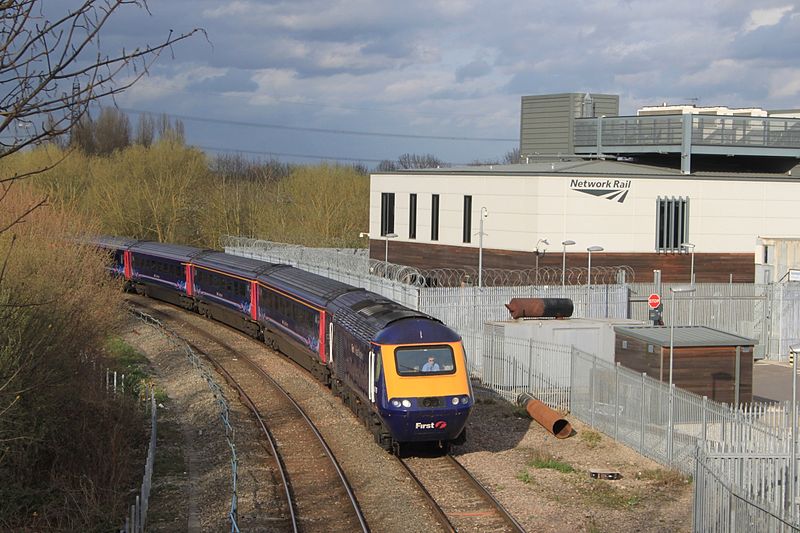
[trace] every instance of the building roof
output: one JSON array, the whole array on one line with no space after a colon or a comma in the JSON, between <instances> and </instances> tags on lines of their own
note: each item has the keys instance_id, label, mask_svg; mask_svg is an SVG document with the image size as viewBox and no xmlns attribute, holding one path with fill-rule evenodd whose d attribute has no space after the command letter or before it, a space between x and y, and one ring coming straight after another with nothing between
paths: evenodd
<instances>
[{"instance_id":1,"label":"building roof","mask_svg":"<svg viewBox=\"0 0 800 533\"><path fill-rule=\"evenodd\" d=\"M574 176L650 178L655 179L663 178L693 180L700 179L720 180L775 181L797 181L800 176L800 171L795 176L789 173L761 172L722 172L700 171L685 175L677 168L621 161L614 159L598 160L574 160L538 161L524 164L484 165L469 165L440 168L410 169L387 172L373 172L372 175L389 174L480 175L484 176L501 175L538 176L542 175L551 176L557 175Z\"/></svg>"},{"instance_id":2,"label":"building roof","mask_svg":"<svg viewBox=\"0 0 800 533\"><path fill-rule=\"evenodd\" d=\"M614 327L616 333L635 338L655 345L670 346L670 330L674 329L673 347L701 347L724 346L754 346L758 341L719 330L703 326L677 326L673 328L666 326L618 326Z\"/></svg>"}]
</instances>

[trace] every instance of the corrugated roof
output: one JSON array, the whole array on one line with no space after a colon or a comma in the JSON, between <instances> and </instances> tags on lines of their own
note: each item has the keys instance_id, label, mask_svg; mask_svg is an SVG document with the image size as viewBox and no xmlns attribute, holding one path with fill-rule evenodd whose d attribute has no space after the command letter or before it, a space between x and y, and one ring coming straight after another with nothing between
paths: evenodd
<instances>
[{"instance_id":1,"label":"corrugated roof","mask_svg":"<svg viewBox=\"0 0 800 533\"><path fill-rule=\"evenodd\" d=\"M719 330L703 326L674 326L673 347L732 346L754 346L758 341ZM615 326L616 333L632 337L655 345L670 346L670 326Z\"/></svg>"}]
</instances>

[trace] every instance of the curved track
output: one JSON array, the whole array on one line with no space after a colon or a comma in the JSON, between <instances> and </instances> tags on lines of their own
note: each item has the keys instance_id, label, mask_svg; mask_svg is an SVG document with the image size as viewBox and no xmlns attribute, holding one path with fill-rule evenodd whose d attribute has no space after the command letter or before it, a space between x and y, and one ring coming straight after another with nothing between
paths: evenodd
<instances>
[{"instance_id":1,"label":"curved track","mask_svg":"<svg viewBox=\"0 0 800 533\"><path fill-rule=\"evenodd\" d=\"M450 532L484 531L524 533L524 529L490 493L480 482L476 479L450 454L440 457L412 458L399 458L400 462L419 486L431 505L441 525Z\"/></svg>"},{"instance_id":2,"label":"curved track","mask_svg":"<svg viewBox=\"0 0 800 533\"><path fill-rule=\"evenodd\" d=\"M128 302L172 322L181 321L180 328L191 330L194 338L203 340L198 343L187 342L196 351L206 357L238 393L243 402L253 413L261 430L267 439L282 482L287 503L287 531L370 531L350 484L323 437L310 419L295 400L254 361L243 352L204 329L186 321L187 312L140 297L131 297Z\"/></svg>"}]
</instances>

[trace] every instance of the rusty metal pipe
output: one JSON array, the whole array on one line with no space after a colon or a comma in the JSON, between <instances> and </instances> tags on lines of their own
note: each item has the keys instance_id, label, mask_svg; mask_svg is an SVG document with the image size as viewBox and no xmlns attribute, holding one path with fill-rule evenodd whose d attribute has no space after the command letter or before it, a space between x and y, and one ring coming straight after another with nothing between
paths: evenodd
<instances>
[{"instance_id":1,"label":"rusty metal pipe","mask_svg":"<svg viewBox=\"0 0 800 533\"><path fill-rule=\"evenodd\" d=\"M516 319L525 317L532 318L566 318L572 315L574 308L572 300L567 298L512 298L509 303L505 305L511 314L512 318Z\"/></svg>"},{"instance_id":2,"label":"rusty metal pipe","mask_svg":"<svg viewBox=\"0 0 800 533\"><path fill-rule=\"evenodd\" d=\"M524 407L533 420L534 420L557 438L562 439L569 437L573 432L573 428L569 422L548 406L527 393L523 393L518 398L518 404Z\"/></svg>"}]
</instances>

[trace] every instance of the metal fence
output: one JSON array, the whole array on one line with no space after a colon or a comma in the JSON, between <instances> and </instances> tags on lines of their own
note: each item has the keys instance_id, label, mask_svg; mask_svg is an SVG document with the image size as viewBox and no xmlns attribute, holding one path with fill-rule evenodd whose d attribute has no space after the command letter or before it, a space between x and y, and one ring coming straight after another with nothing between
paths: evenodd
<instances>
[{"instance_id":1,"label":"metal fence","mask_svg":"<svg viewBox=\"0 0 800 533\"><path fill-rule=\"evenodd\" d=\"M136 495L135 503L130 506L129 514L126 518L124 527L120 531L123 533L144 533L149 505L150 492L152 485L152 479L156 448L157 436L157 415L154 388L149 389L150 402L149 402L151 417L151 431L143 478L139 493ZM115 374L115 387L116 385L116 372Z\"/></svg>"},{"instance_id":2,"label":"metal fence","mask_svg":"<svg viewBox=\"0 0 800 533\"><path fill-rule=\"evenodd\" d=\"M757 343L755 350L756 357L774 360L786 360L791 346L800 344L800 283L786 282L769 284L727 283L705 283L695 284L695 293L675 295L673 308L670 288L674 284L630 283L630 319L647 320L648 314L646 299L650 293L660 293L664 304L664 322L680 324L707 326L754 339Z\"/></svg>"},{"instance_id":3,"label":"metal fence","mask_svg":"<svg viewBox=\"0 0 800 533\"><path fill-rule=\"evenodd\" d=\"M655 291L663 294L665 322L711 326L757 340L760 356L785 360L789 346L800 342L800 288L792 284L698 284L692 297L677 295L672 301L668 285L647 284L580 286L537 285L509 287L429 287L409 285L370 274L368 266L345 268L339 263L320 264L321 256L306 255L292 265L377 292L442 320L463 335L471 374L512 402L523 392L530 393L556 409L569 410L577 418L660 463L696 476L695 527L702 531L795 530L797 506L788 505L786 491L793 486L793 494L800 494L795 471L787 466L793 425L788 405L752 405L739 409L684 391L570 347L504 337L501 330L485 323L509 318L503 305L515 297L571 297L577 316L647 320L646 296ZM243 246L225 248L228 252L274 262L287 262L282 252Z\"/></svg>"},{"instance_id":4,"label":"metal fence","mask_svg":"<svg viewBox=\"0 0 800 533\"><path fill-rule=\"evenodd\" d=\"M563 297L572 299L575 317L624 318L628 315L628 290L625 284L603 285L531 285L504 287L459 286L455 287L430 287L403 283L395 275L385 278L375 274L375 269L369 270L374 261L353 258L351 253L327 249L303 249L297 246L250 239L228 237L223 239L226 253L272 262L290 264L307 271L375 292L409 307L426 313L441 320L462 335L471 371L479 374L482 364L483 324L488 321L506 320L509 315L504 305L514 298L540 297L544 298ZM390 270L396 274L401 271L399 267Z\"/></svg>"},{"instance_id":5,"label":"metal fence","mask_svg":"<svg viewBox=\"0 0 800 533\"><path fill-rule=\"evenodd\" d=\"M228 401L219 385L214 378L214 373L207 368L200 358L183 338L156 318L146 313L132 308L128 310L147 324L159 330L175 348L183 351L194 368L206 382L214 397L218 407L221 420L225 429L226 441L231 452L231 475L232 484L231 503L228 517L231 523L231 533L239 533L238 520L238 494L237 490L238 478L238 459L234 440L235 432L230 420L230 409ZM141 529L123 529L122 533L138 533L143 530L146 523L146 509L140 524Z\"/></svg>"},{"instance_id":6,"label":"metal fence","mask_svg":"<svg viewBox=\"0 0 800 533\"><path fill-rule=\"evenodd\" d=\"M793 482L795 494L800 494L795 470L790 469L792 426L789 404L750 404L737 409L682 390L568 346L505 337L502 328L487 325L484 337L482 383L512 402L523 393L528 393L554 408L570 412L572 416L664 465L699 478L694 502L697 531L774 531L770 529L747 529L762 525L797 524L797 508L788 504Z\"/></svg>"},{"instance_id":7,"label":"metal fence","mask_svg":"<svg viewBox=\"0 0 800 533\"><path fill-rule=\"evenodd\" d=\"M736 456L728 458L706 453L705 446L700 442L695 455L693 529L699 532L778 532L799 531L797 517L786 511L787 506L783 505L776 511L775 507L761 503L765 494L772 494L776 499L785 501L787 484L786 456L773 456L756 458ZM758 481L757 486L760 492L755 496L744 491L736 481L737 473L739 478L748 476ZM754 471L761 475L753 476Z\"/></svg>"}]
</instances>

